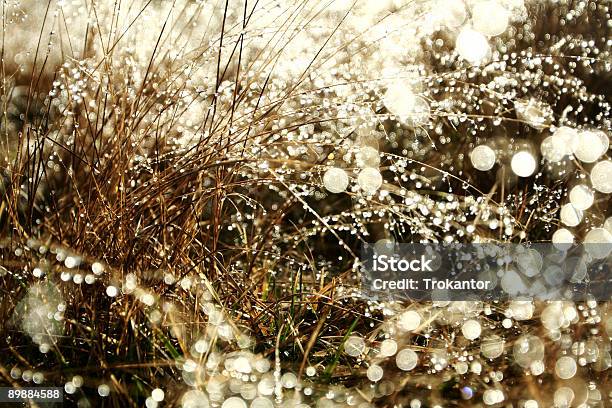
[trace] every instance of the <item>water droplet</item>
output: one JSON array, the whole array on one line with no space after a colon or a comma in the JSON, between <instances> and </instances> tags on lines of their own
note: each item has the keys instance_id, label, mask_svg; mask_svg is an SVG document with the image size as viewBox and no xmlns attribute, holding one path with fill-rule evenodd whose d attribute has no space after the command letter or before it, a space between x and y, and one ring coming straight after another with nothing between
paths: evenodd
<instances>
[{"instance_id":1,"label":"water droplet","mask_svg":"<svg viewBox=\"0 0 612 408\"><path fill-rule=\"evenodd\" d=\"M409 349L403 349L397 354L396 359L396 364L401 370L405 371L409 371L415 368L418 362L418 356L413 350Z\"/></svg>"},{"instance_id":2,"label":"water droplet","mask_svg":"<svg viewBox=\"0 0 612 408\"><path fill-rule=\"evenodd\" d=\"M473 149L470 155L470 159L473 166L477 169L481 171L486 171L491 169L495 165L496 157L495 152L488 146L484 145L480 145Z\"/></svg>"},{"instance_id":3,"label":"water droplet","mask_svg":"<svg viewBox=\"0 0 612 408\"><path fill-rule=\"evenodd\" d=\"M513 172L520 177L529 177L535 172L537 165L536 161L534 157L530 152L524 151L520 151L513 155L511 162L511 167Z\"/></svg>"},{"instance_id":4,"label":"water droplet","mask_svg":"<svg viewBox=\"0 0 612 408\"><path fill-rule=\"evenodd\" d=\"M383 376L384 372L382 368L378 365L374 364L368 368L367 373L367 377L370 381L374 382L378 382Z\"/></svg>"},{"instance_id":5,"label":"water droplet","mask_svg":"<svg viewBox=\"0 0 612 408\"><path fill-rule=\"evenodd\" d=\"M340 193L345 191L348 186L349 180L347 173L341 168L332 167L326 171L323 177L323 181L325 188L329 191L333 193Z\"/></svg>"},{"instance_id":6,"label":"water droplet","mask_svg":"<svg viewBox=\"0 0 612 408\"><path fill-rule=\"evenodd\" d=\"M367 167L360 172L358 176L358 183L360 187L365 193L369 194L373 194L381 187L383 180L381 175L379 171L375 168Z\"/></svg>"}]
</instances>

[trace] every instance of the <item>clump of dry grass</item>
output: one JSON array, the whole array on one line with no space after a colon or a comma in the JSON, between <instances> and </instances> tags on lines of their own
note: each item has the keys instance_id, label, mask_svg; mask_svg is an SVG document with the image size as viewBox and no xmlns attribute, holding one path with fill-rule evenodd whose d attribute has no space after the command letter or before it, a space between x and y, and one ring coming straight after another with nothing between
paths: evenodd
<instances>
[{"instance_id":1,"label":"clump of dry grass","mask_svg":"<svg viewBox=\"0 0 612 408\"><path fill-rule=\"evenodd\" d=\"M545 162L531 178L514 175L509 162L524 142L534 150L559 125L609 130L609 103L601 89L609 88L609 69L601 55L609 57L609 46L599 29L586 32L584 21L610 19L603 5L585 11L579 3L515 6L508 34L490 40L499 47L499 62L470 67L452 52L457 32L411 21L437 9L433 1L388 5L308 3L274 5L191 2L84 3L3 4L3 27L15 37L2 36L2 203L0 210L2 245L0 332L5 334L0 361L1 381L14 386L38 384L63 386L67 402L81 406L225 406L288 406L474 406L476 400L489 404L543 402L562 387L571 388L576 400L605 406L612 326L608 303L562 303L563 324L551 331L539 321L548 304L461 302L441 305L372 301L360 295L357 259L361 242L388 239L400 241L548 241L559 226L559 198L565 195L576 171L588 172L588 165L570 157L559 163ZM398 80L410 80L429 110L406 120L393 112L385 96ZM479 341L460 335L463 323L471 319L506 342L502 358L481 358ZM592 354L572 380L562 381L552 374L558 358L577 346ZM596 202L572 233L580 238L609 217L609 194L598 193ZM488 142L498 153L495 169L478 172L468 158L473 147ZM407 374L394 355L381 353L383 339L419 353L418 366ZM513 350L527 332L539 339L547 356L524 356ZM349 173L351 185L332 195L324 174L333 166ZM546 107L525 116L514 107L532 100ZM582 10L568 29L558 22L568 10ZM362 177L364 166L383 178L380 186ZM542 377L521 358L543 363L548 370ZM405 329L406 312L418 312L417 326ZM420 40L411 45L399 42L406 32ZM373 366L394 377L379 379ZM594 42L583 46L581 35Z\"/></svg>"}]
</instances>

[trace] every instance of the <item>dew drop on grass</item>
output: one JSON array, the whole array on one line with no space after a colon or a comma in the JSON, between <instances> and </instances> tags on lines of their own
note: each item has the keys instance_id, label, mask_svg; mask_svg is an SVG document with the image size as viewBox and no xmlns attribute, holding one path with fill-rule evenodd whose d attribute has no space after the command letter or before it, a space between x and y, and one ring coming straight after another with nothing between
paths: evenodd
<instances>
[{"instance_id":1,"label":"dew drop on grass","mask_svg":"<svg viewBox=\"0 0 612 408\"><path fill-rule=\"evenodd\" d=\"M229 398L225 400L221 406L221 408L248 408L247 404L242 398L234 396Z\"/></svg>"},{"instance_id":2,"label":"dew drop on grass","mask_svg":"<svg viewBox=\"0 0 612 408\"><path fill-rule=\"evenodd\" d=\"M475 320L471 319L464 322L461 329L464 336L465 337L470 340L473 340L479 337L481 333L481 326L479 322Z\"/></svg>"},{"instance_id":3,"label":"dew drop on grass","mask_svg":"<svg viewBox=\"0 0 612 408\"><path fill-rule=\"evenodd\" d=\"M502 391L497 389L487 389L483 394L483 402L487 405L494 405L503 402L504 398L504 395Z\"/></svg>"},{"instance_id":4,"label":"dew drop on grass","mask_svg":"<svg viewBox=\"0 0 612 408\"><path fill-rule=\"evenodd\" d=\"M589 130L579 131L573 151L574 154L577 159L585 163L593 163L599 159L604 154L608 148L608 141L607 136L601 137L599 132Z\"/></svg>"},{"instance_id":5,"label":"dew drop on grass","mask_svg":"<svg viewBox=\"0 0 612 408\"><path fill-rule=\"evenodd\" d=\"M559 250L565 251L570 248L574 241L574 237L572 233L568 230L564 228L560 228L553 233L552 240L553 245Z\"/></svg>"},{"instance_id":6,"label":"dew drop on grass","mask_svg":"<svg viewBox=\"0 0 612 408\"><path fill-rule=\"evenodd\" d=\"M370 381L374 382L378 382L382 378L384 373L383 368L376 364L372 364L367 370L367 377Z\"/></svg>"},{"instance_id":7,"label":"dew drop on grass","mask_svg":"<svg viewBox=\"0 0 612 408\"><path fill-rule=\"evenodd\" d=\"M567 226L573 227L578 225L582 221L583 213L582 211L574 207L571 203L567 203L561 207L560 214L560 218L562 223Z\"/></svg>"},{"instance_id":8,"label":"dew drop on grass","mask_svg":"<svg viewBox=\"0 0 612 408\"><path fill-rule=\"evenodd\" d=\"M578 131L575 129L567 126L563 126L556 129L552 136L556 139L556 143L563 152L564 155L572 154L577 145L578 139Z\"/></svg>"},{"instance_id":9,"label":"dew drop on grass","mask_svg":"<svg viewBox=\"0 0 612 408\"><path fill-rule=\"evenodd\" d=\"M94 262L91 266L92 272L96 275L101 275L104 271L104 266L99 262Z\"/></svg>"},{"instance_id":10,"label":"dew drop on grass","mask_svg":"<svg viewBox=\"0 0 612 408\"><path fill-rule=\"evenodd\" d=\"M274 393L275 385L274 379L270 376L265 376L267 377L262 378L258 385L258 392L262 395L266 396L271 395Z\"/></svg>"},{"instance_id":11,"label":"dew drop on grass","mask_svg":"<svg viewBox=\"0 0 612 408\"><path fill-rule=\"evenodd\" d=\"M41 384L44 380L44 374L40 372L35 372L32 377L32 381L37 384Z\"/></svg>"},{"instance_id":12,"label":"dew drop on grass","mask_svg":"<svg viewBox=\"0 0 612 408\"><path fill-rule=\"evenodd\" d=\"M110 388L109 386L105 384L102 384L98 386L98 393L101 397L105 397L109 395L110 393Z\"/></svg>"},{"instance_id":13,"label":"dew drop on grass","mask_svg":"<svg viewBox=\"0 0 612 408\"><path fill-rule=\"evenodd\" d=\"M505 343L503 339L496 335L491 335L491 336L484 338L481 344L480 348L481 354L487 358L493 359L498 357L503 354L504 348Z\"/></svg>"},{"instance_id":14,"label":"dew drop on grass","mask_svg":"<svg viewBox=\"0 0 612 408\"><path fill-rule=\"evenodd\" d=\"M382 340L380 347L380 355L383 357L389 357L394 355L397 351L398 346L396 341L392 339L387 339L383 341Z\"/></svg>"},{"instance_id":15,"label":"dew drop on grass","mask_svg":"<svg viewBox=\"0 0 612 408\"><path fill-rule=\"evenodd\" d=\"M281 383L284 388L291 389L297 386L297 376L294 374L289 372L284 374L283 374L281 378Z\"/></svg>"},{"instance_id":16,"label":"dew drop on grass","mask_svg":"<svg viewBox=\"0 0 612 408\"><path fill-rule=\"evenodd\" d=\"M580 184L573 187L570 191L569 197L571 203L576 209L584 211L591 207L594 201L594 195L592 191L589 187L585 185Z\"/></svg>"},{"instance_id":17,"label":"dew drop on grass","mask_svg":"<svg viewBox=\"0 0 612 408\"><path fill-rule=\"evenodd\" d=\"M540 150L544 158L548 161L552 163L556 163L561 161L567 154L565 147L561 138L553 136L548 137L543 140L540 146Z\"/></svg>"},{"instance_id":18,"label":"dew drop on grass","mask_svg":"<svg viewBox=\"0 0 612 408\"><path fill-rule=\"evenodd\" d=\"M418 362L418 358L417 353L410 349L404 349L397 353L396 359L396 363L397 367L404 371L409 371L415 368Z\"/></svg>"},{"instance_id":19,"label":"dew drop on grass","mask_svg":"<svg viewBox=\"0 0 612 408\"><path fill-rule=\"evenodd\" d=\"M379 151L370 146L364 146L359 149L356 155L357 167L377 167L380 163L380 155Z\"/></svg>"},{"instance_id":20,"label":"dew drop on grass","mask_svg":"<svg viewBox=\"0 0 612 408\"><path fill-rule=\"evenodd\" d=\"M202 354L208 351L209 347L209 345L208 341L204 339L199 339L194 345L194 347L197 352L198 353Z\"/></svg>"},{"instance_id":21,"label":"dew drop on grass","mask_svg":"<svg viewBox=\"0 0 612 408\"><path fill-rule=\"evenodd\" d=\"M165 396L165 395L164 391L159 388L155 388L151 393L151 397L154 401L159 402L163 401Z\"/></svg>"},{"instance_id":22,"label":"dew drop on grass","mask_svg":"<svg viewBox=\"0 0 612 408\"><path fill-rule=\"evenodd\" d=\"M420 326L421 322L421 315L417 312L413 310L403 312L398 319L398 326L401 330L406 331L414 331Z\"/></svg>"},{"instance_id":23,"label":"dew drop on grass","mask_svg":"<svg viewBox=\"0 0 612 408\"><path fill-rule=\"evenodd\" d=\"M591 170L590 178L594 189L602 193L608 194L612 192L612 161L608 160L598 162Z\"/></svg>"},{"instance_id":24,"label":"dew drop on grass","mask_svg":"<svg viewBox=\"0 0 612 408\"><path fill-rule=\"evenodd\" d=\"M561 408L568 408L572 406L572 403L575 397L574 391L568 387L559 387L555 392L553 398L554 406Z\"/></svg>"},{"instance_id":25,"label":"dew drop on grass","mask_svg":"<svg viewBox=\"0 0 612 408\"><path fill-rule=\"evenodd\" d=\"M250 403L250 408L274 408L274 404L273 403L270 399L263 397L259 396L261 397L257 397Z\"/></svg>"},{"instance_id":26,"label":"dew drop on grass","mask_svg":"<svg viewBox=\"0 0 612 408\"><path fill-rule=\"evenodd\" d=\"M346 341L344 346L344 350L347 355L354 357L356 357L362 354L365 348L365 341L361 337L355 336L350 336Z\"/></svg>"},{"instance_id":27,"label":"dew drop on grass","mask_svg":"<svg viewBox=\"0 0 612 408\"><path fill-rule=\"evenodd\" d=\"M544 356L544 343L536 336L529 334L525 334L516 340L513 346L513 353L515 362L524 368L529 368L532 362L538 360L543 360Z\"/></svg>"},{"instance_id":28,"label":"dew drop on grass","mask_svg":"<svg viewBox=\"0 0 612 408\"><path fill-rule=\"evenodd\" d=\"M428 102L422 97L415 94L410 83L404 80L400 80L393 83L389 86L383 98L383 102L386 107L392 114L396 115L401 122L414 127L426 124L429 119L430 113L430 107Z\"/></svg>"},{"instance_id":29,"label":"dew drop on grass","mask_svg":"<svg viewBox=\"0 0 612 408\"><path fill-rule=\"evenodd\" d=\"M585 249L594 259L603 259L609 256L612 251L612 234L603 228L594 228L587 233L584 239Z\"/></svg>"},{"instance_id":30,"label":"dew drop on grass","mask_svg":"<svg viewBox=\"0 0 612 408\"><path fill-rule=\"evenodd\" d=\"M577 371L577 367L576 360L573 358L568 356L564 356L559 358L556 362L555 367L555 373L559 378L564 379L568 379L573 378Z\"/></svg>"},{"instance_id":31,"label":"dew drop on grass","mask_svg":"<svg viewBox=\"0 0 612 408\"><path fill-rule=\"evenodd\" d=\"M242 383L240 386L239 390L240 396L246 400L250 400L254 399L257 395L257 388L255 384L251 383Z\"/></svg>"},{"instance_id":32,"label":"dew drop on grass","mask_svg":"<svg viewBox=\"0 0 612 408\"><path fill-rule=\"evenodd\" d=\"M236 371L240 373L246 374L251 373L252 369L251 365L249 361L246 357L242 356L239 356L233 361L232 368Z\"/></svg>"},{"instance_id":33,"label":"dew drop on grass","mask_svg":"<svg viewBox=\"0 0 612 408\"><path fill-rule=\"evenodd\" d=\"M65 266L70 269L77 267L80 263L81 260L77 257L73 256L67 256L64 261Z\"/></svg>"},{"instance_id":34,"label":"dew drop on grass","mask_svg":"<svg viewBox=\"0 0 612 408\"><path fill-rule=\"evenodd\" d=\"M610 217L608 217L605 221L603 227L605 229L611 234L612 234L612 216Z\"/></svg>"},{"instance_id":35,"label":"dew drop on grass","mask_svg":"<svg viewBox=\"0 0 612 408\"><path fill-rule=\"evenodd\" d=\"M486 37L481 33L470 28L464 28L458 35L456 40L455 49L460 56L471 64L474 65L479 65L485 60L490 53L490 46Z\"/></svg>"},{"instance_id":36,"label":"dew drop on grass","mask_svg":"<svg viewBox=\"0 0 612 408\"><path fill-rule=\"evenodd\" d=\"M381 175L378 169L370 167L366 167L359 173L357 181L361 189L367 194L373 194L381 187L383 180Z\"/></svg>"},{"instance_id":37,"label":"dew drop on grass","mask_svg":"<svg viewBox=\"0 0 612 408\"><path fill-rule=\"evenodd\" d=\"M69 394L73 394L76 392L76 388L72 382L67 382L66 384L65 382L64 388L65 392Z\"/></svg>"},{"instance_id":38,"label":"dew drop on grass","mask_svg":"<svg viewBox=\"0 0 612 408\"><path fill-rule=\"evenodd\" d=\"M349 183L349 179L347 174L345 170L336 167L332 167L326 171L323 177L323 181L325 188L329 191L333 193L340 193L345 191Z\"/></svg>"},{"instance_id":39,"label":"dew drop on grass","mask_svg":"<svg viewBox=\"0 0 612 408\"><path fill-rule=\"evenodd\" d=\"M526 151L520 151L513 155L511 162L511 166L512 170L517 176L522 177L529 177L535 172L537 165L536 161L534 157L530 152Z\"/></svg>"},{"instance_id":40,"label":"dew drop on grass","mask_svg":"<svg viewBox=\"0 0 612 408\"><path fill-rule=\"evenodd\" d=\"M260 358L256 360L254 364L254 368L260 373L265 373L269 371L271 365L269 360L265 358Z\"/></svg>"},{"instance_id":41,"label":"dew drop on grass","mask_svg":"<svg viewBox=\"0 0 612 408\"><path fill-rule=\"evenodd\" d=\"M494 0L477 2L472 9L472 20L474 29L487 36L496 36L503 33L508 26L509 20L509 12L498 2Z\"/></svg>"},{"instance_id":42,"label":"dew drop on grass","mask_svg":"<svg viewBox=\"0 0 612 408\"><path fill-rule=\"evenodd\" d=\"M118 293L118 291L116 287L114 286L108 286L106 289L106 294L110 297L116 297Z\"/></svg>"},{"instance_id":43,"label":"dew drop on grass","mask_svg":"<svg viewBox=\"0 0 612 408\"><path fill-rule=\"evenodd\" d=\"M181 408L210 408L210 404L207 395L203 391L197 390L189 390L182 396L181 401Z\"/></svg>"},{"instance_id":44,"label":"dew drop on grass","mask_svg":"<svg viewBox=\"0 0 612 408\"><path fill-rule=\"evenodd\" d=\"M541 360L534 360L529 366L530 371L532 375L537 376L541 375L545 370L545 366L543 361Z\"/></svg>"},{"instance_id":45,"label":"dew drop on grass","mask_svg":"<svg viewBox=\"0 0 612 408\"><path fill-rule=\"evenodd\" d=\"M554 302L546 307L542 312L540 317L543 325L545 327L550 331L554 331L559 329L564 323L564 317L561 306L560 302Z\"/></svg>"},{"instance_id":46,"label":"dew drop on grass","mask_svg":"<svg viewBox=\"0 0 612 408\"><path fill-rule=\"evenodd\" d=\"M79 375L77 375L73 377L71 381L75 386L76 387L80 387L83 385L84 381L83 377Z\"/></svg>"},{"instance_id":47,"label":"dew drop on grass","mask_svg":"<svg viewBox=\"0 0 612 408\"><path fill-rule=\"evenodd\" d=\"M470 160L472 164L477 170L484 171L490 170L495 164L496 160L496 156L495 151L488 146L484 145L480 145L473 149L470 155Z\"/></svg>"}]
</instances>

